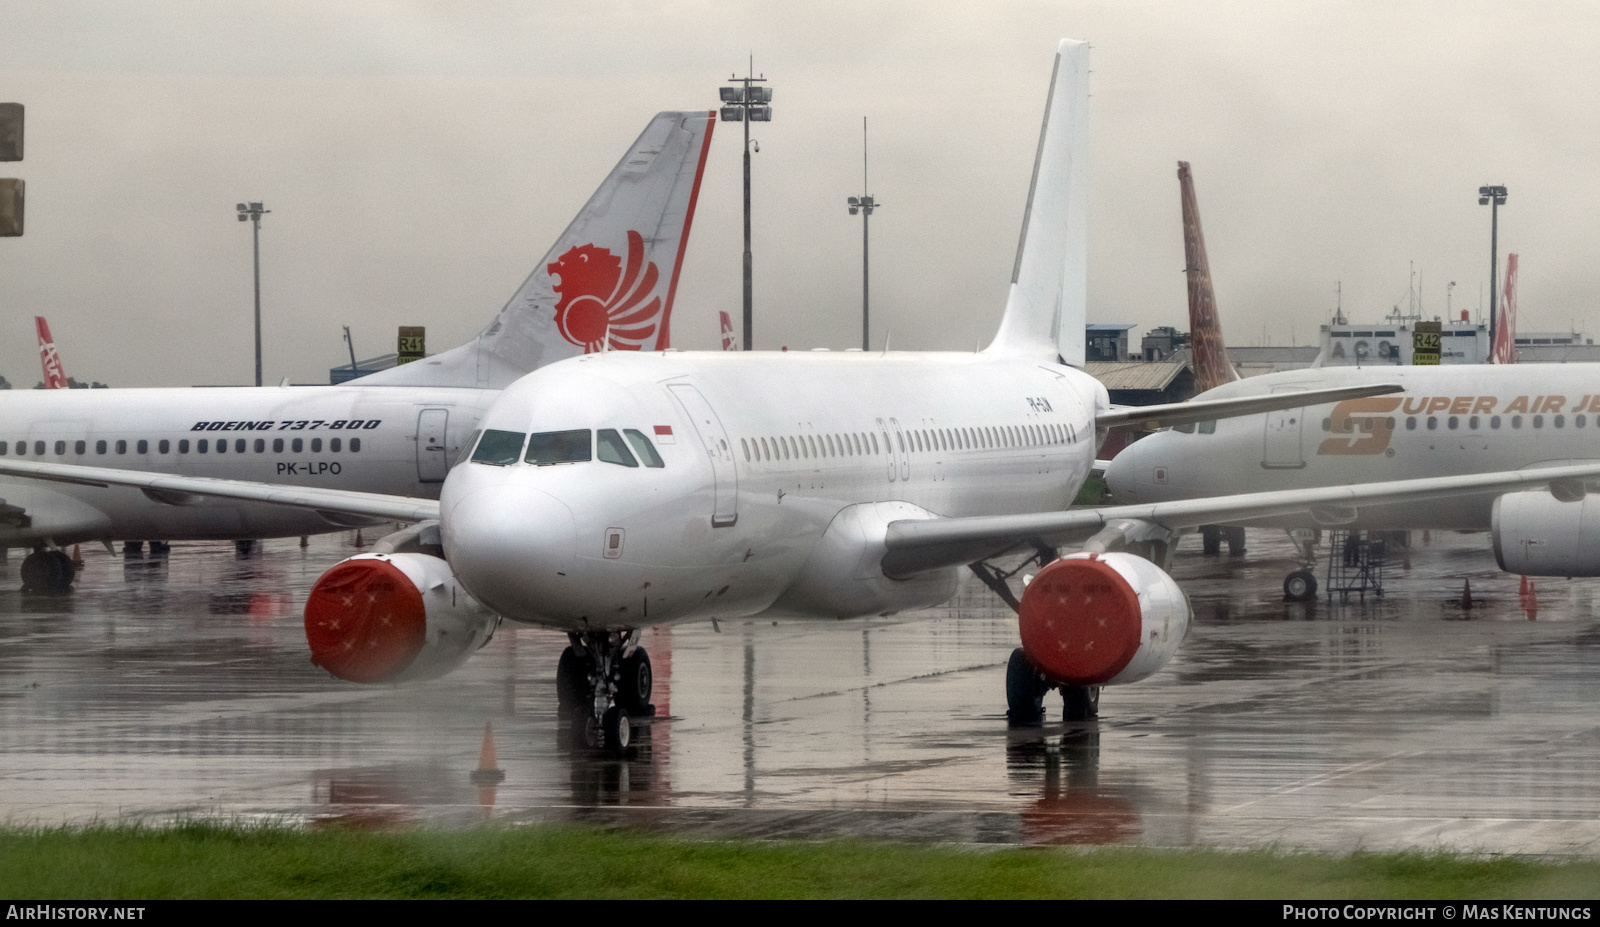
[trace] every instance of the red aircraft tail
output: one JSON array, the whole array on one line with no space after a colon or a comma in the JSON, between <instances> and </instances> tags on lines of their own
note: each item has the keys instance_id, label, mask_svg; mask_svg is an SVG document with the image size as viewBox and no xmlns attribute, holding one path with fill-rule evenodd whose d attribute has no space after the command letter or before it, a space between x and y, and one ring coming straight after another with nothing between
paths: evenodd
<instances>
[{"instance_id":1,"label":"red aircraft tail","mask_svg":"<svg viewBox=\"0 0 1600 927\"><path fill-rule=\"evenodd\" d=\"M734 334L730 316L726 311L719 312L721 328L722 347L723 351L733 351L738 349Z\"/></svg>"},{"instance_id":2,"label":"red aircraft tail","mask_svg":"<svg viewBox=\"0 0 1600 927\"><path fill-rule=\"evenodd\" d=\"M1498 309L1495 340L1491 348L1489 363L1510 364L1516 362L1515 341L1516 315L1516 280L1518 264L1518 256L1514 253L1508 255L1503 294Z\"/></svg>"},{"instance_id":3,"label":"red aircraft tail","mask_svg":"<svg viewBox=\"0 0 1600 927\"><path fill-rule=\"evenodd\" d=\"M1227 357L1217 314L1212 282L1189 164L1180 160L1178 171L1180 183L1189 303L1190 329L1190 343L1193 357L1197 392L1203 392L1240 378Z\"/></svg>"},{"instance_id":4,"label":"red aircraft tail","mask_svg":"<svg viewBox=\"0 0 1600 927\"><path fill-rule=\"evenodd\" d=\"M69 384L46 321L43 317L36 316L35 320L45 387L50 389L67 388Z\"/></svg>"}]
</instances>

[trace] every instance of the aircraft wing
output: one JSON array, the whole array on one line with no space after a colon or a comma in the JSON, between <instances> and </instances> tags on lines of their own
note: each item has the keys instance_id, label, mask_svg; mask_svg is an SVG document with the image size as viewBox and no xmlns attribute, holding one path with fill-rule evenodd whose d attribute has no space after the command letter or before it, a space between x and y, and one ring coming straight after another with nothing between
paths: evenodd
<instances>
[{"instance_id":1,"label":"aircraft wing","mask_svg":"<svg viewBox=\"0 0 1600 927\"><path fill-rule=\"evenodd\" d=\"M118 486L138 488L154 501L175 505L192 504L204 496L262 502L306 508L334 515L369 517L399 521L419 521L439 518L439 504L436 500L345 490L164 474L43 462L0 460L0 474L42 480L101 487Z\"/></svg>"},{"instance_id":2,"label":"aircraft wing","mask_svg":"<svg viewBox=\"0 0 1600 927\"><path fill-rule=\"evenodd\" d=\"M1107 531L1109 538L1130 541L1165 540L1174 533L1202 525L1307 512L1332 525L1353 522L1359 506L1418 501L1484 491L1508 492L1550 485L1563 500L1582 496L1584 481L1600 477L1600 465L1591 464L1305 489L1287 490L1123 506L1110 506L1031 514L895 521L888 526L882 572L893 578L905 578L930 570L976 562L1032 543L1051 547L1084 542Z\"/></svg>"},{"instance_id":3,"label":"aircraft wing","mask_svg":"<svg viewBox=\"0 0 1600 927\"><path fill-rule=\"evenodd\" d=\"M1146 425L1159 427L1192 423L1337 402L1404 391L1404 387L1398 384L1372 384L1362 386L1288 392L1228 399L1199 400L1146 406L1122 406L1096 415L1096 429Z\"/></svg>"}]
</instances>

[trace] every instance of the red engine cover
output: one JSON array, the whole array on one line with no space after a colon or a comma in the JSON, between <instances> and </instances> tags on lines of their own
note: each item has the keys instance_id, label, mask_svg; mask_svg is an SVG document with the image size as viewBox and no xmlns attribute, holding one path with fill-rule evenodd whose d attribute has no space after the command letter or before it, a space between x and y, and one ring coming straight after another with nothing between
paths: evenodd
<instances>
[{"instance_id":1,"label":"red engine cover","mask_svg":"<svg viewBox=\"0 0 1600 927\"><path fill-rule=\"evenodd\" d=\"M341 679L364 683L382 682L407 668L425 646L426 616L423 598L412 581L399 569L383 560L363 559L344 562L325 573L312 588L305 607L305 630L314 663Z\"/></svg>"},{"instance_id":2,"label":"red engine cover","mask_svg":"<svg viewBox=\"0 0 1600 927\"><path fill-rule=\"evenodd\" d=\"M1026 587L1019 607L1019 629L1024 652L1040 671L1053 682L1087 686L1103 683L1120 673L1134 657L1141 643L1142 614L1138 596L1127 580L1105 561L1091 558L1056 560L1045 566Z\"/></svg>"}]
</instances>

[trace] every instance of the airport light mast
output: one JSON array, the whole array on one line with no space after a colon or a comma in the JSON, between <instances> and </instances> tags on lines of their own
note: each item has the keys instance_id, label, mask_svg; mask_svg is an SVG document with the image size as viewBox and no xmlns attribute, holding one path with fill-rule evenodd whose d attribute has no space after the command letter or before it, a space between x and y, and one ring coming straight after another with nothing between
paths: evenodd
<instances>
[{"instance_id":1,"label":"airport light mast","mask_svg":"<svg viewBox=\"0 0 1600 927\"><path fill-rule=\"evenodd\" d=\"M260 259L259 254L259 233L261 216L271 212L263 208L262 202L237 203L238 222L251 221L253 225L254 291L255 377L255 386L260 387L263 381L261 339Z\"/></svg>"},{"instance_id":2,"label":"airport light mast","mask_svg":"<svg viewBox=\"0 0 1600 927\"><path fill-rule=\"evenodd\" d=\"M751 85L765 81L764 75L760 77L753 76L753 55L746 78L730 77L730 81L738 81L740 85L720 88L720 98L723 104L720 111L720 119L725 122L736 121L744 123L743 182L744 229L743 273L743 351L753 350L753 298L751 232L751 164L752 142L748 123L758 121L770 123L772 88ZM759 151L759 143L755 142L755 150Z\"/></svg>"},{"instance_id":3,"label":"airport light mast","mask_svg":"<svg viewBox=\"0 0 1600 927\"><path fill-rule=\"evenodd\" d=\"M869 294L869 218L876 207L883 205L876 202L872 196L866 192L868 188L867 153L867 117L863 116L863 195L859 197L849 197L847 201L850 215L861 214L863 219L863 277L862 284L863 306L862 351L870 351Z\"/></svg>"},{"instance_id":4,"label":"airport light mast","mask_svg":"<svg viewBox=\"0 0 1600 927\"><path fill-rule=\"evenodd\" d=\"M1488 342L1492 353L1496 335L1497 312L1496 308L1497 288L1497 207L1506 203L1507 188L1501 184L1492 186L1480 186L1478 204L1491 206L1491 262L1490 297L1490 322Z\"/></svg>"}]
</instances>

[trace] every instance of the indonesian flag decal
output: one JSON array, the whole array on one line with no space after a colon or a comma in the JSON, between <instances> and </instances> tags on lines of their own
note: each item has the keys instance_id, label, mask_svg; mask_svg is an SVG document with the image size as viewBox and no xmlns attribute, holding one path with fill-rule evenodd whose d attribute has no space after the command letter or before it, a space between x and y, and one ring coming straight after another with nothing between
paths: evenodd
<instances>
[{"instance_id":1,"label":"indonesian flag decal","mask_svg":"<svg viewBox=\"0 0 1600 927\"><path fill-rule=\"evenodd\" d=\"M655 263L644 260L644 242L639 232L628 230L626 264L608 249L591 244L573 247L545 269L561 281L552 288L560 297L555 306L555 321L564 338L583 347L586 354L607 350L650 350L668 347L657 343L662 327L664 299L654 293L662 278Z\"/></svg>"},{"instance_id":2,"label":"indonesian flag decal","mask_svg":"<svg viewBox=\"0 0 1600 927\"><path fill-rule=\"evenodd\" d=\"M656 441L661 444L674 444L675 440L672 427L669 425L655 425L653 429Z\"/></svg>"},{"instance_id":3,"label":"indonesian flag decal","mask_svg":"<svg viewBox=\"0 0 1600 927\"><path fill-rule=\"evenodd\" d=\"M35 316L35 320L45 387L52 389L68 388L69 384L46 321L43 317Z\"/></svg>"},{"instance_id":4,"label":"indonesian flag decal","mask_svg":"<svg viewBox=\"0 0 1600 927\"><path fill-rule=\"evenodd\" d=\"M1501 364L1515 363L1516 295L1516 281L1518 262L1518 256L1513 253L1508 255L1503 294L1498 311L1499 317L1496 321L1495 341L1491 348L1490 363Z\"/></svg>"}]
</instances>

